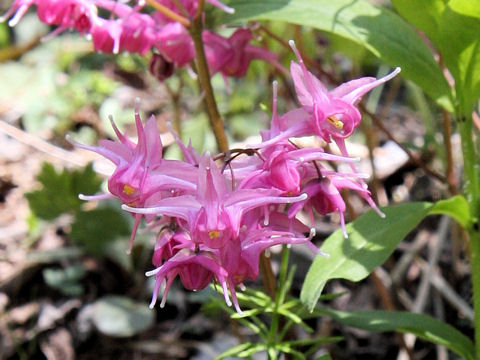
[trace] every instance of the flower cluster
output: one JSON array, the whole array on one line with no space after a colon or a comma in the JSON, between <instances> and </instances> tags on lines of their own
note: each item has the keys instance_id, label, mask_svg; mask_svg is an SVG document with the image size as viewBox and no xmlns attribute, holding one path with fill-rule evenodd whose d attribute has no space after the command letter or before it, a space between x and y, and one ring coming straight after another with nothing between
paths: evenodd
<instances>
[{"instance_id":1,"label":"flower cluster","mask_svg":"<svg viewBox=\"0 0 480 360\"><path fill-rule=\"evenodd\" d=\"M178 276L186 289L201 290L212 280L221 285L227 305L234 304L237 311L241 313L236 296L236 286L243 287L243 281L256 279L259 272L259 257L263 251L277 244L306 244L318 251L311 241L315 233L313 209L320 214L339 212L343 234L347 236L344 219L345 203L341 195L341 189L350 189L356 192L381 214L372 199L362 179L362 174L357 173L353 164L354 160L345 152L344 139L350 135L360 122L360 114L355 105L366 92L396 75L400 69L381 79L363 78L348 82L330 91L312 74L306 68L293 43L291 43L299 61L291 63L291 73L301 107L279 116L277 109L277 85L275 81L271 125L262 135L262 142L243 149L233 149L213 157L208 152L201 155L190 145L186 146L176 137L177 142L183 153L184 161L162 159L162 145L154 116L143 125L136 104L135 118L138 136L136 144L127 139L111 121L120 142L101 140L98 147L76 144L81 147L97 152L112 161L117 167L108 180L109 195L82 196L83 199L99 199L114 195L122 201L122 207L136 218L130 244L131 248L139 222L143 218L152 228L158 228L152 262L156 268L146 274L155 277L156 283L151 306L155 305L161 285L165 284L162 306L174 279ZM321 148L301 148L295 145L293 137L317 136L327 141L336 141L344 151L342 156L326 152ZM328 162L345 162L352 165L352 171L348 173L333 171ZM311 216L309 227L295 217L303 209ZM216 163L223 159L223 167Z\"/></svg>"},{"instance_id":2,"label":"flower cluster","mask_svg":"<svg viewBox=\"0 0 480 360\"><path fill-rule=\"evenodd\" d=\"M162 11L141 12L146 6L145 1L136 1L134 6L114 0L15 0L11 8L0 20L10 19L9 25L14 27L32 5L36 5L37 15L42 22L58 27L49 36L56 35L68 29L74 29L92 39L95 50L110 53L126 51L143 55L150 51L155 51L152 61L158 61L159 57L168 64L167 69L174 66L182 67L190 63L195 57L195 49L193 40L186 25L174 20L168 14L174 17L187 14L192 18L196 13L199 0L153 0L147 1L155 8L159 7ZM220 73L224 76L240 77L244 75L252 59L261 59L280 66L277 62L277 55L265 49L249 44L253 37L249 29L239 28L228 39L208 30L203 30L202 37L211 74ZM234 10L216 0L209 0L208 2L227 12ZM167 77L163 74L158 78L162 80Z\"/></svg>"}]
</instances>

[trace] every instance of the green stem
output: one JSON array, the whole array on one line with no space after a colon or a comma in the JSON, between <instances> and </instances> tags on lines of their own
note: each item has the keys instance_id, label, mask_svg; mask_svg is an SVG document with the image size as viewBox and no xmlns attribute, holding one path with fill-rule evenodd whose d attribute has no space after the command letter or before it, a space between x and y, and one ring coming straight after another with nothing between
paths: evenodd
<instances>
[{"instance_id":1,"label":"green stem","mask_svg":"<svg viewBox=\"0 0 480 360\"><path fill-rule=\"evenodd\" d=\"M280 325L280 316L278 310L283 303L285 298L285 294L287 289L285 289L287 279L288 265L289 259L290 249L285 246L284 245L282 253L282 259L280 268L279 279L279 289L277 290L274 298L275 302L273 311L272 316L272 322L270 328L269 339L268 344L271 349L279 341L282 339L278 337L278 333ZM269 356L270 360L272 360L271 356L269 351Z\"/></svg>"},{"instance_id":2,"label":"green stem","mask_svg":"<svg viewBox=\"0 0 480 360\"><path fill-rule=\"evenodd\" d=\"M470 244L470 259L472 270L473 300L474 310L475 346L476 358L480 360L480 236L478 218L480 207L480 189L477 166L477 158L472 134L473 128L473 120L471 114L458 117L458 126L462 142L462 150L464 163L465 185L465 192L472 216L471 225L467 230L469 234Z\"/></svg>"}]
</instances>

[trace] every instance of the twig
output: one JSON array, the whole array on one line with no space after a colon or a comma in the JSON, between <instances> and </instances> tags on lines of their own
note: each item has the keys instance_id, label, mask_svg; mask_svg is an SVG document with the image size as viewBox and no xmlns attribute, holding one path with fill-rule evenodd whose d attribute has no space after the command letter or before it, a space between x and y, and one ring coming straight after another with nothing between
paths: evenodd
<instances>
[{"instance_id":1,"label":"twig","mask_svg":"<svg viewBox=\"0 0 480 360\"><path fill-rule=\"evenodd\" d=\"M469 320L473 322L474 318L474 311L470 305L459 295L455 291L442 276L435 272L431 277L431 283L436 290L445 298L450 305L456 309L466 317ZM420 267L423 271L427 271L429 265L422 259L417 257L416 262Z\"/></svg>"},{"instance_id":2,"label":"twig","mask_svg":"<svg viewBox=\"0 0 480 360\"><path fill-rule=\"evenodd\" d=\"M403 144L396 140L392 133L385 127L380 119L374 114L368 111L363 104L360 103L358 106L360 107L362 111L370 116L372 120L379 129L385 133L390 140L391 140L403 150L414 164L422 168L425 172L439 180L440 182L444 183L447 181L445 177L429 167L414 154L405 146Z\"/></svg>"},{"instance_id":3,"label":"twig","mask_svg":"<svg viewBox=\"0 0 480 360\"><path fill-rule=\"evenodd\" d=\"M10 46L0 50L0 62L4 62L10 60L14 60L20 57L25 53L31 50L40 44L42 36L37 36L31 41L26 44L22 45L18 45Z\"/></svg>"},{"instance_id":4,"label":"twig","mask_svg":"<svg viewBox=\"0 0 480 360\"><path fill-rule=\"evenodd\" d=\"M4 121L0 121L0 131L15 139L20 142L40 151L59 159L64 162L79 166L85 166L91 159L88 160L73 153L51 144L37 136L28 133L14 126L9 124Z\"/></svg>"},{"instance_id":5,"label":"twig","mask_svg":"<svg viewBox=\"0 0 480 360\"><path fill-rule=\"evenodd\" d=\"M391 272L392 281L394 285L398 286L405 273L408 269L418 252L428 243L428 236L426 231L421 231L416 237L414 241L408 249L400 258L396 263L394 267Z\"/></svg>"},{"instance_id":6,"label":"twig","mask_svg":"<svg viewBox=\"0 0 480 360\"><path fill-rule=\"evenodd\" d=\"M191 24L190 20L176 13L170 9L159 3L154 0L146 0L146 1L150 6L159 11L171 19L179 22L186 27L189 27Z\"/></svg>"},{"instance_id":7,"label":"twig","mask_svg":"<svg viewBox=\"0 0 480 360\"><path fill-rule=\"evenodd\" d=\"M444 215L441 219L437 236L435 241L430 244L429 248L428 263L428 267L423 274L421 281L416 294L417 294L412 311L418 313L422 313L427 303L428 293L430 289L431 279L434 273L434 269L437 265L443 245L447 237L451 219Z\"/></svg>"}]
</instances>

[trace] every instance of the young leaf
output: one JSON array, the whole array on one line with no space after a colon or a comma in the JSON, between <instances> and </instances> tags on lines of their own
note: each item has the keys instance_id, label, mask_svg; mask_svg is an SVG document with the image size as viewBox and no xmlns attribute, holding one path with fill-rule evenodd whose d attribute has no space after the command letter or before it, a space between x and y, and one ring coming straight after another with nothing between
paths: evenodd
<instances>
[{"instance_id":1,"label":"young leaf","mask_svg":"<svg viewBox=\"0 0 480 360\"><path fill-rule=\"evenodd\" d=\"M101 181L94 171L91 165L89 165L83 169L71 171L65 169L58 173L54 168L52 164L44 163L41 171L36 179L42 184L43 188L26 194L31 210L39 217L46 220L52 220L63 213L74 212L78 211L83 203L78 197L79 193L91 194L97 192L100 187Z\"/></svg>"},{"instance_id":2,"label":"young leaf","mask_svg":"<svg viewBox=\"0 0 480 360\"><path fill-rule=\"evenodd\" d=\"M403 312L379 311L362 311L350 312L338 311L326 308L321 308L314 312L315 316L322 315L326 315L345 325L369 331L377 332L396 331L406 333L411 333L426 340L446 347L467 360L475 360L474 346L470 339L451 326L445 323L423 314Z\"/></svg>"},{"instance_id":3,"label":"young leaf","mask_svg":"<svg viewBox=\"0 0 480 360\"><path fill-rule=\"evenodd\" d=\"M453 111L453 102L450 88L432 54L425 43L412 27L396 14L386 9L375 6L364 0L338 0L334 1L326 0L260 0L255 2L243 0L233 0L228 3L235 9L235 13L229 18L230 22L241 20L278 20L308 26L338 35L351 40L363 46L379 58L392 66L400 66L404 76L417 84L438 103L449 111Z\"/></svg>"},{"instance_id":4,"label":"young leaf","mask_svg":"<svg viewBox=\"0 0 480 360\"><path fill-rule=\"evenodd\" d=\"M464 229L468 229L470 225L471 218L470 209L467 200L461 195L457 195L448 199L438 201L429 211L429 215L438 214L445 214L450 216L456 220Z\"/></svg>"},{"instance_id":5,"label":"young leaf","mask_svg":"<svg viewBox=\"0 0 480 360\"><path fill-rule=\"evenodd\" d=\"M327 281L331 279L341 278L353 281L360 281L369 275L375 268L383 263L394 250L398 244L427 214L432 205L428 203L409 203L382 209L386 215L386 218L380 218L375 212L370 211L346 226L349 238L345 240L340 229L333 233L322 245L321 250L329 254L329 257L317 256L308 272L301 291L301 300L309 310L313 310Z\"/></svg>"}]
</instances>

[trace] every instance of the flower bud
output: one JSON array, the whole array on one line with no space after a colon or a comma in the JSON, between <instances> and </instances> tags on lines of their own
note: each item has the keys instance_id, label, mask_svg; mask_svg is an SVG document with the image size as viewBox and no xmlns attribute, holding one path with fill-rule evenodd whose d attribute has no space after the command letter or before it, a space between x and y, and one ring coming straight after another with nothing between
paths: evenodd
<instances>
[{"instance_id":1,"label":"flower bud","mask_svg":"<svg viewBox=\"0 0 480 360\"><path fill-rule=\"evenodd\" d=\"M174 70L174 63L170 62L163 56L159 54L154 53L150 61L149 68L150 72L158 81L162 82L168 78L173 74Z\"/></svg>"}]
</instances>

